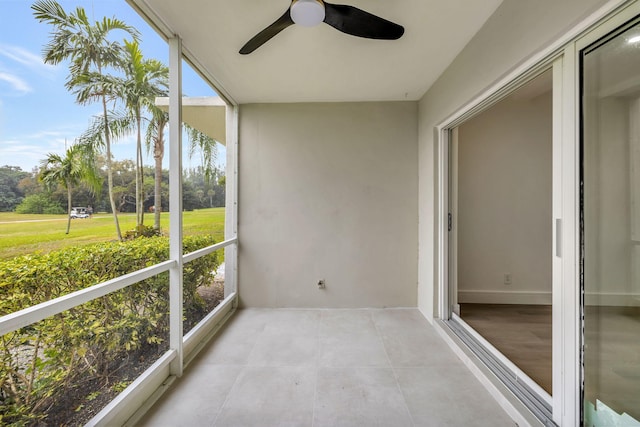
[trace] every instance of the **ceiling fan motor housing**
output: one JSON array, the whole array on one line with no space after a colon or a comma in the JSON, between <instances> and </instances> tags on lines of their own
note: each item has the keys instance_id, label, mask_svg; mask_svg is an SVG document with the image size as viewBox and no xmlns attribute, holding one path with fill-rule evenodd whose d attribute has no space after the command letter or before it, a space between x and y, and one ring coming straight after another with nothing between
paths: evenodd
<instances>
[{"instance_id":1,"label":"ceiling fan motor housing","mask_svg":"<svg viewBox=\"0 0 640 427\"><path fill-rule=\"evenodd\" d=\"M296 24L307 27L314 26L324 21L325 17L325 7L321 0L295 0L292 4L290 10L291 18Z\"/></svg>"},{"instance_id":2,"label":"ceiling fan motor housing","mask_svg":"<svg viewBox=\"0 0 640 427\"><path fill-rule=\"evenodd\" d=\"M337 30L350 35L369 39L388 40L398 40L404 33L404 27L380 17L352 6L339 4L334 4L320 0L293 0L289 8L273 23L262 30L251 39L238 52L243 55L249 54L288 27L296 24L307 27L313 26L323 22Z\"/></svg>"}]
</instances>

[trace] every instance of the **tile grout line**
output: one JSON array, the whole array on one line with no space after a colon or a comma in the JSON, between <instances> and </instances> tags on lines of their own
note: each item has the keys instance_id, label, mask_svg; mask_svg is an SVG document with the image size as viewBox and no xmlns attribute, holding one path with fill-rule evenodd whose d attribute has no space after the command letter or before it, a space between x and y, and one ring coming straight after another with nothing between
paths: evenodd
<instances>
[{"instance_id":1,"label":"tile grout line","mask_svg":"<svg viewBox=\"0 0 640 427\"><path fill-rule=\"evenodd\" d=\"M311 427L314 427L315 423L315 419L316 407L318 400L318 390L320 363L321 341L321 336L320 331L322 324L322 322L325 316L324 311L319 311L319 317L318 324L316 332L316 340L317 348L316 346L315 373L314 398L312 412Z\"/></svg>"},{"instance_id":2,"label":"tile grout line","mask_svg":"<svg viewBox=\"0 0 640 427\"><path fill-rule=\"evenodd\" d=\"M254 350L257 344L259 338L264 332L264 327L257 336L253 345L247 357L247 361L245 365L235 365L238 366L243 366L241 370L238 374L233 384L229 389L224 401L220 408L212 425L212 427L216 426L221 415L233 391L237 385L240 378L247 370L249 366L249 362L250 356ZM235 320L232 317L230 320L231 321Z\"/></svg>"},{"instance_id":3,"label":"tile grout line","mask_svg":"<svg viewBox=\"0 0 640 427\"><path fill-rule=\"evenodd\" d=\"M398 374L393 363L392 362L387 350L387 347L382 336L382 334L374 318L372 310L370 315L372 322L377 332L379 338L382 343L385 354L389 363L390 368L393 374L396 384L396 386L402 397L402 401L411 421L413 427L417 426L416 425L413 415L410 410L408 405L406 396L399 382L398 378Z\"/></svg>"}]
</instances>

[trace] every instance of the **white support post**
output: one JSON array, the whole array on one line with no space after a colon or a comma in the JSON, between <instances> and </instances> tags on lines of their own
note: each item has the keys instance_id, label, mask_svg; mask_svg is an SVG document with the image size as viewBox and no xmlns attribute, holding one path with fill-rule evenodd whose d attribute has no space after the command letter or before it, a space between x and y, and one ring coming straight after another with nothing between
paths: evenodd
<instances>
[{"instance_id":1,"label":"white support post","mask_svg":"<svg viewBox=\"0 0 640 427\"><path fill-rule=\"evenodd\" d=\"M227 146L226 148L227 158L226 177L227 175L225 224L225 240L229 240L237 237L238 199L238 105L228 105L226 111L226 133ZM234 245L227 246L225 250L225 297L237 292L237 265L238 243Z\"/></svg>"},{"instance_id":2,"label":"white support post","mask_svg":"<svg viewBox=\"0 0 640 427\"><path fill-rule=\"evenodd\" d=\"M170 304L170 348L177 350L177 357L171 362L170 371L171 375L181 376L183 367L183 264L182 233L183 226L182 207L182 67L182 46L181 39L176 36L169 39L169 47L170 51L169 66L169 170L170 240L170 259L175 262L175 266L170 269L170 288L169 292Z\"/></svg>"}]
</instances>

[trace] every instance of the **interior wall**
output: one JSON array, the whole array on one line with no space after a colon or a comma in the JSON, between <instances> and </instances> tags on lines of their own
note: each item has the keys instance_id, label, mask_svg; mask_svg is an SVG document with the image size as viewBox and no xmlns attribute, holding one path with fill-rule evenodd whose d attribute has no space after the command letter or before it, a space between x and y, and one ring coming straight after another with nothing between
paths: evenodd
<instances>
[{"instance_id":1,"label":"interior wall","mask_svg":"<svg viewBox=\"0 0 640 427\"><path fill-rule=\"evenodd\" d=\"M418 306L428 319L438 315L435 305L437 298L436 278L438 274L435 253L435 215L438 205L435 189L437 173L436 164L437 154L434 142L434 129L436 125L467 103L502 76L553 41L606 2L601 0L540 0L533 2L517 0L505 0L502 4L423 97L419 104L419 275Z\"/></svg>"},{"instance_id":2,"label":"interior wall","mask_svg":"<svg viewBox=\"0 0 640 427\"><path fill-rule=\"evenodd\" d=\"M551 304L552 274L552 104L551 91L542 94L536 93L533 98L515 95L504 100L484 112L465 122L458 129L458 206L457 215L458 237L458 303L534 304ZM510 283L505 283L506 274L510 275Z\"/></svg>"},{"instance_id":3,"label":"interior wall","mask_svg":"<svg viewBox=\"0 0 640 427\"><path fill-rule=\"evenodd\" d=\"M251 104L241 106L239 120L239 292L241 305L251 307L417 307L417 193L418 171L417 148L417 102L386 102L380 103ZM318 289L317 281L325 279L326 289Z\"/></svg>"},{"instance_id":4,"label":"interior wall","mask_svg":"<svg viewBox=\"0 0 640 427\"><path fill-rule=\"evenodd\" d=\"M632 249L631 187L630 168L631 164L630 135L630 101L623 97L611 97L599 99L585 119L585 260L586 278L585 283L586 301L587 305L606 305L610 306L638 304L637 297L639 296L632 279Z\"/></svg>"}]
</instances>

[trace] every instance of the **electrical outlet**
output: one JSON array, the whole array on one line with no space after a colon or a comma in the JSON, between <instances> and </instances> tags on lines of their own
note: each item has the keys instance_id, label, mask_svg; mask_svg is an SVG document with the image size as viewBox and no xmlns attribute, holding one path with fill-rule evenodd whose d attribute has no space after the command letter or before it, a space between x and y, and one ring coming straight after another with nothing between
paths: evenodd
<instances>
[{"instance_id":1,"label":"electrical outlet","mask_svg":"<svg viewBox=\"0 0 640 427\"><path fill-rule=\"evenodd\" d=\"M324 279L320 279L317 284L319 290L320 289L324 289L325 287L325 281Z\"/></svg>"},{"instance_id":2,"label":"electrical outlet","mask_svg":"<svg viewBox=\"0 0 640 427\"><path fill-rule=\"evenodd\" d=\"M512 277L511 273L505 273L504 276L504 284L507 285L511 285L512 283Z\"/></svg>"}]
</instances>

